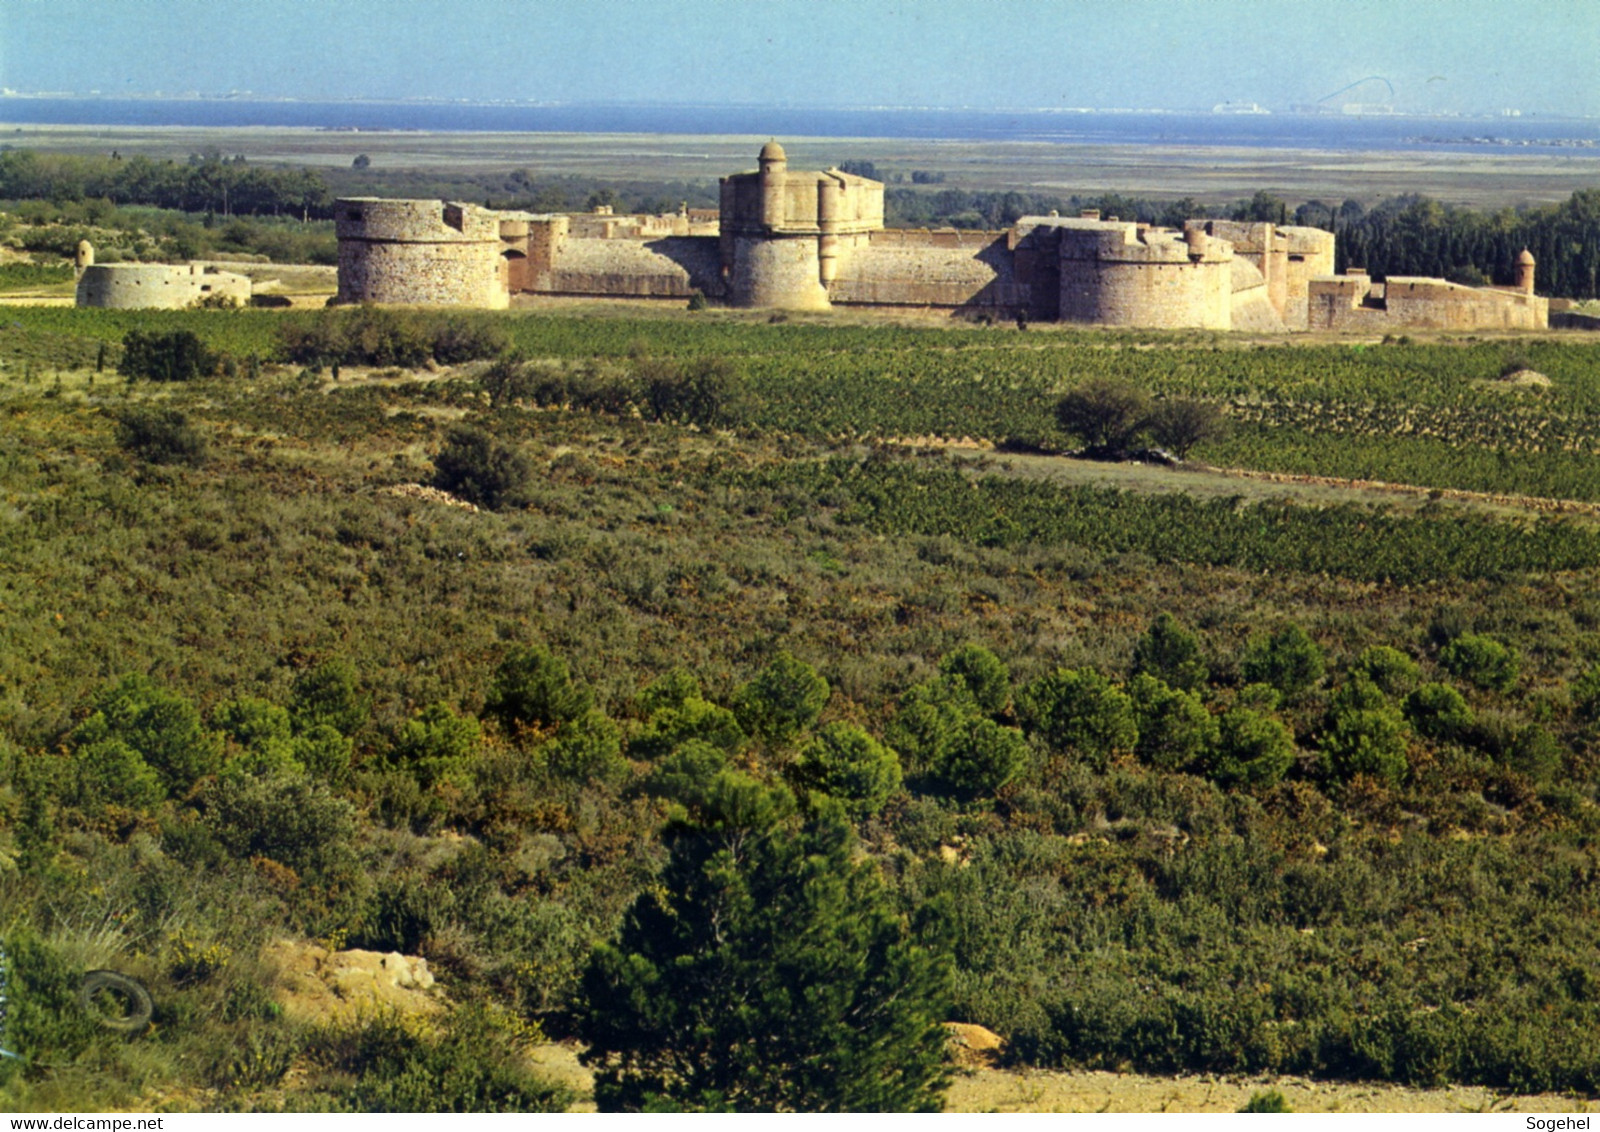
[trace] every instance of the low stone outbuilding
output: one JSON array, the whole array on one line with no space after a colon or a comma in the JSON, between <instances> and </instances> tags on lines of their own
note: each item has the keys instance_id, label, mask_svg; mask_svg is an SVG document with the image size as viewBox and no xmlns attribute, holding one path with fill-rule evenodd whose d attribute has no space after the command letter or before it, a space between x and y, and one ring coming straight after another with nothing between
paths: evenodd
<instances>
[{"instance_id":1,"label":"low stone outbuilding","mask_svg":"<svg viewBox=\"0 0 1600 1132\"><path fill-rule=\"evenodd\" d=\"M218 300L234 305L248 305L251 297L251 282L248 277L192 263L180 265L154 264L90 264L84 265L77 278L76 306L122 309L183 309L208 301Z\"/></svg>"}]
</instances>

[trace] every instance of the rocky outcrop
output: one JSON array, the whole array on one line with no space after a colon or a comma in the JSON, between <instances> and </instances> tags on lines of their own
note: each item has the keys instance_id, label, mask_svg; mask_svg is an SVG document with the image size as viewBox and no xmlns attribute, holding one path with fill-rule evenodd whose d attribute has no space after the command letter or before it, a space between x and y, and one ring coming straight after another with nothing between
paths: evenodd
<instances>
[{"instance_id":1,"label":"rocky outcrop","mask_svg":"<svg viewBox=\"0 0 1600 1132\"><path fill-rule=\"evenodd\" d=\"M315 944L282 939L264 949L263 957L278 968L280 985L276 998L287 1016L295 1020L316 1023L343 1021L392 1009L404 1015L426 1015L440 1012L446 1005L424 958L362 950L331 951Z\"/></svg>"}]
</instances>

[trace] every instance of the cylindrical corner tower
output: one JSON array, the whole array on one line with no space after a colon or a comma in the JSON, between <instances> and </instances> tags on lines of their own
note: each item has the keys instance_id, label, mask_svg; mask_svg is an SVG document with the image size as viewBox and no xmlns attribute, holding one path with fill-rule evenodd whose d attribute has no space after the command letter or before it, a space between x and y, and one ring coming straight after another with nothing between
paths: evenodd
<instances>
[{"instance_id":1,"label":"cylindrical corner tower","mask_svg":"<svg viewBox=\"0 0 1600 1132\"><path fill-rule=\"evenodd\" d=\"M339 253L337 301L468 306L504 309L509 303L507 284L502 275L500 221L496 213L454 202L346 197L335 203L335 224Z\"/></svg>"}]
</instances>

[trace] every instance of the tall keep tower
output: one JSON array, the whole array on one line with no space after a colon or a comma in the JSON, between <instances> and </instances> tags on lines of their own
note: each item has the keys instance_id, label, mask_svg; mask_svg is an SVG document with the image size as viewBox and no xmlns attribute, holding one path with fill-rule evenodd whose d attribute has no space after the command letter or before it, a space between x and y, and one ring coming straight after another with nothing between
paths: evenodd
<instances>
[{"instance_id":1,"label":"tall keep tower","mask_svg":"<svg viewBox=\"0 0 1600 1132\"><path fill-rule=\"evenodd\" d=\"M834 169L819 171L790 171L784 149L774 140L760 150L757 171L729 176L721 180L720 260L732 303L742 306L824 310L830 305L827 288L837 276L840 264L883 227L883 184Z\"/></svg>"}]
</instances>

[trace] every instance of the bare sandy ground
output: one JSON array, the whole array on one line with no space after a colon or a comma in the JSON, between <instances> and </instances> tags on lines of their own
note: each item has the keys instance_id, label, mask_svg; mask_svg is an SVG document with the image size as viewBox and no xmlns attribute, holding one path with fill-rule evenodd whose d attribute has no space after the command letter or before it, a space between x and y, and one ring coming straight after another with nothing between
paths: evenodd
<instances>
[{"instance_id":1,"label":"bare sandy ground","mask_svg":"<svg viewBox=\"0 0 1600 1132\"><path fill-rule=\"evenodd\" d=\"M1254 1094L1275 1088L1296 1112L1589 1112L1600 1107L1600 1101L1551 1095L1521 1096L1465 1087L1425 1090L1376 1083L1318 1082L1295 1078L1154 1077L1106 1072L1066 1073L980 1069L957 1077L946 1099L949 1112L1110 1112L1133 1113L1178 1112L1238 1112Z\"/></svg>"},{"instance_id":2,"label":"bare sandy ground","mask_svg":"<svg viewBox=\"0 0 1600 1132\"><path fill-rule=\"evenodd\" d=\"M1297 1078L1160 1077L1104 1072L1070 1072L1020 1071L981 1068L960 1071L946 1097L946 1111L964 1113L1005 1112L1058 1112L1177 1113L1236 1112L1255 1094L1275 1088L1296 1112L1590 1112L1600 1108L1600 1100L1552 1095L1523 1096L1467 1087L1426 1090L1376 1083L1318 1082ZM529 1059L539 1072L573 1088L583 1096L574 1111L594 1111L588 1096L593 1084L592 1074L578 1063L575 1046L554 1043L536 1047Z\"/></svg>"}]
</instances>

